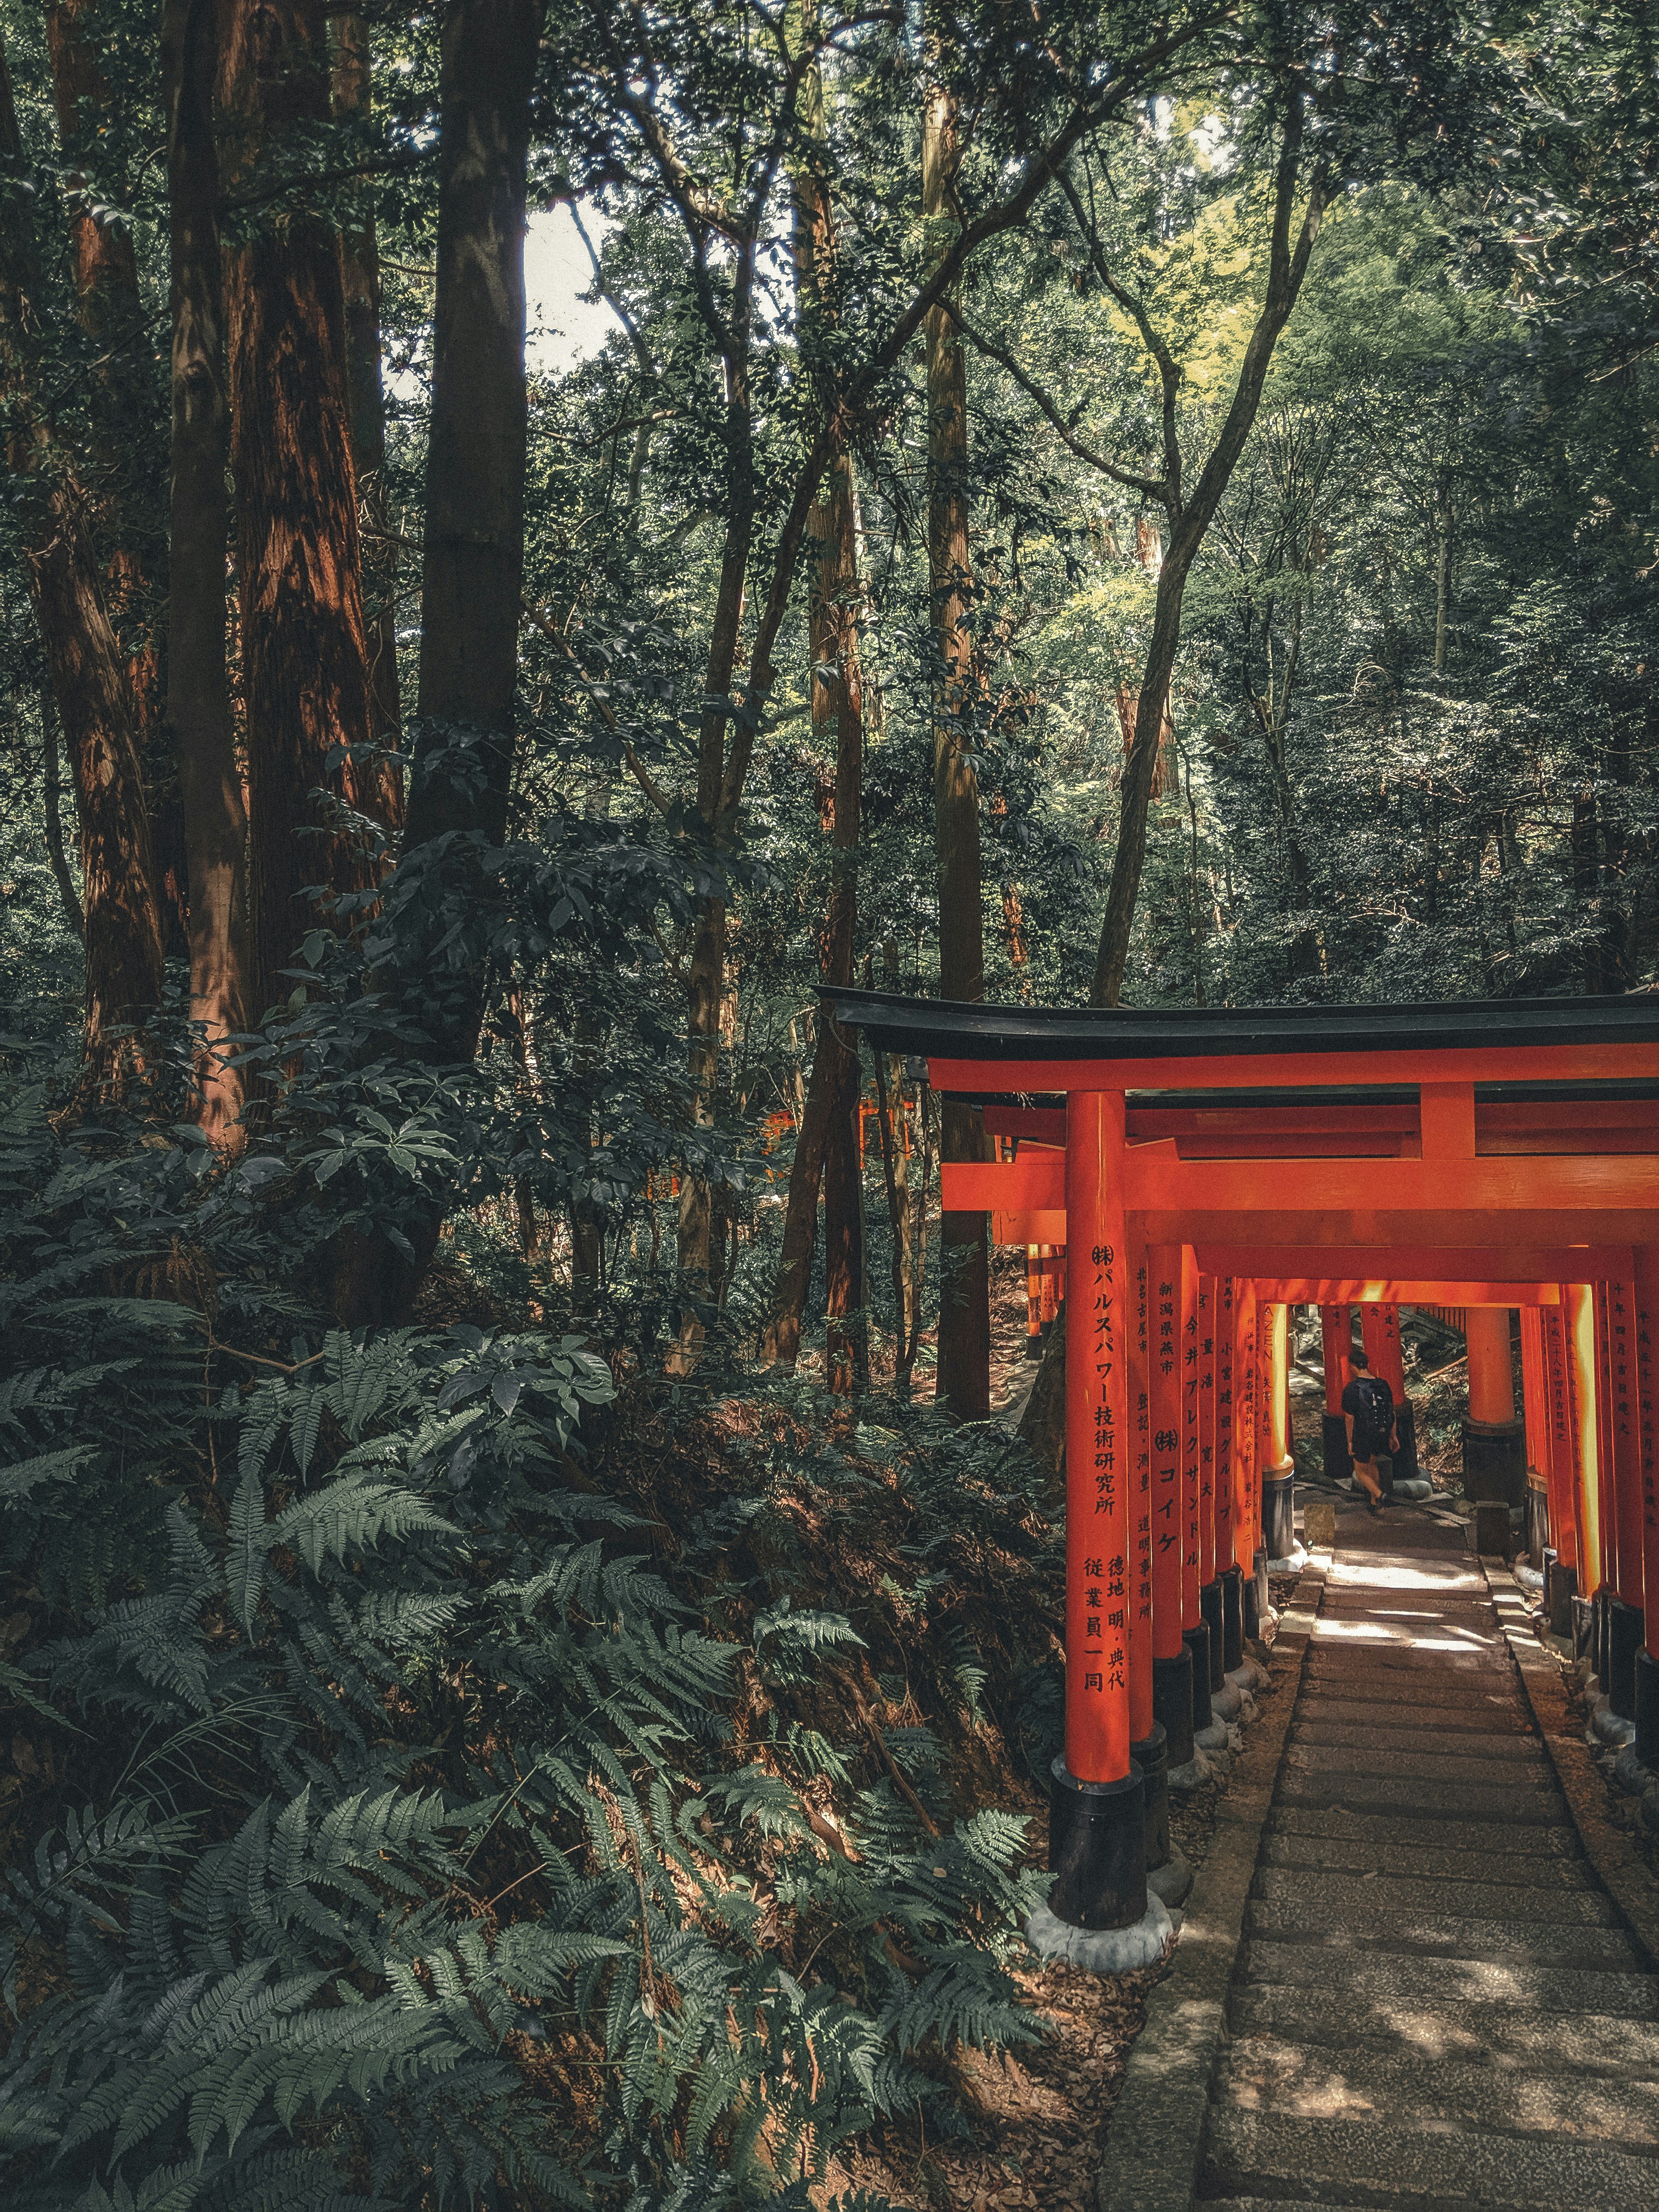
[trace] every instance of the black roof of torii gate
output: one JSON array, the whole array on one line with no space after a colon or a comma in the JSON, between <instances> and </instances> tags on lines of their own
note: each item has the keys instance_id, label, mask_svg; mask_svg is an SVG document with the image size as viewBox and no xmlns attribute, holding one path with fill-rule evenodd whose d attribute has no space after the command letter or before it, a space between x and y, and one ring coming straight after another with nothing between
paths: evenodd
<instances>
[{"instance_id":1,"label":"black roof of torii gate","mask_svg":"<svg viewBox=\"0 0 1659 2212\"><path fill-rule=\"evenodd\" d=\"M1127 1060L1464 1050L1473 1047L1518 1050L1549 1046L1659 1043L1659 993L1583 998L1541 998L1413 1004L1305 1005L1211 1008L1059 1008L959 1002L827 985L819 991L836 1021L861 1030L884 1050L961 1060Z\"/></svg>"}]
</instances>

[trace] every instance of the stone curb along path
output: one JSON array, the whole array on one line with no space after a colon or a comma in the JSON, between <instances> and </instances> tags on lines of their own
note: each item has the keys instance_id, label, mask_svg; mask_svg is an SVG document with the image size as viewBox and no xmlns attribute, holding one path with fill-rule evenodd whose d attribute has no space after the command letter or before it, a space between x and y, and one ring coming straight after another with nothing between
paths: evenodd
<instances>
[{"instance_id":1,"label":"stone curb along path","mask_svg":"<svg viewBox=\"0 0 1659 2212\"><path fill-rule=\"evenodd\" d=\"M1582 1724L1571 1711L1559 1661L1539 1643L1529 1618L1535 1602L1502 1559L1484 1556L1480 1562L1522 1683L1522 1692L1590 1863L1654 1966L1659 1969L1659 1883L1635 1845L1608 1818L1608 1784L1583 1739ZM1659 2173L1656 2174L1656 2197L1659 2198Z\"/></svg>"},{"instance_id":2,"label":"stone curb along path","mask_svg":"<svg viewBox=\"0 0 1659 2212\"><path fill-rule=\"evenodd\" d=\"M1098 2187L1101 2212L1191 2212L1208 2114L1212 2080L1225 2038L1227 1999L1266 1824L1268 1819L1323 1585L1323 1564L1304 1574L1279 1623L1272 1653L1283 1664L1217 1808L1217 1828L1183 1910L1182 1929L1170 1971L1151 1994L1144 2026L1133 2045L1114 2110Z\"/></svg>"}]
</instances>

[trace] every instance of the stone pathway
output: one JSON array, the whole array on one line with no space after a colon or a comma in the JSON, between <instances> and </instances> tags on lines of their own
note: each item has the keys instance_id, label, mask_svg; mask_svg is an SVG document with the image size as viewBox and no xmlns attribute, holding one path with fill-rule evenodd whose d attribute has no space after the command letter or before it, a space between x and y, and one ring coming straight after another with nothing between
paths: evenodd
<instances>
[{"instance_id":1,"label":"stone pathway","mask_svg":"<svg viewBox=\"0 0 1659 2212\"><path fill-rule=\"evenodd\" d=\"M1396 1507L1379 1523L1346 1504L1256 1870L1229 2008L1230 2036L1213 2087L1199 2193L1205 2199L1264 2212L1332 2204L1468 2212L1476 2207L1571 2207L1572 2212L1659 2206L1659 1978L1589 1868L1522 1700L1482 1580L1455 1534L1419 1512Z\"/></svg>"}]
</instances>

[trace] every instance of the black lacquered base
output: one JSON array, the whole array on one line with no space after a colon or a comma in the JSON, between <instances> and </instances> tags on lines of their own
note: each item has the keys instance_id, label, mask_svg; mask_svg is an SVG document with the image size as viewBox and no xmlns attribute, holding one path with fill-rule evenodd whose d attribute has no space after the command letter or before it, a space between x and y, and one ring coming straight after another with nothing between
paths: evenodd
<instances>
[{"instance_id":1,"label":"black lacquered base","mask_svg":"<svg viewBox=\"0 0 1659 2212\"><path fill-rule=\"evenodd\" d=\"M1149 1872L1168 1864L1171 1855L1168 1783L1168 1740L1164 1729L1155 1720L1151 1735L1130 1745L1131 1759L1143 1775L1146 1867Z\"/></svg>"},{"instance_id":2,"label":"black lacquered base","mask_svg":"<svg viewBox=\"0 0 1659 2212\"><path fill-rule=\"evenodd\" d=\"M1571 1603L1571 1640L1575 1658L1594 1665L1595 1616L1592 1601L1575 1595Z\"/></svg>"},{"instance_id":3,"label":"black lacquered base","mask_svg":"<svg viewBox=\"0 0 1659 2212\"><path fill-rule=\"evenodd\" d=\"M1191 1657L1193 1727L1195 1735L1212 1726L1212 1697L1208 1626L1202 1621L1183 1632L1183 1640Z\"/></svg>"},{"instance_id":4,"label":"black lacquered base","mask_svg":"<svg viewBox=\"0 0 1659 2212\"><path fill-rule=\"evenodd\" d=\"M1474 1502L1499 1502L1512 1507L1524 1504L1527 1491L1524 1422L1492 1425L1464 1419L1462 1430L1464 1494Z\"/></svg>"},{"instance_id":5,"label":"black lacquered base","mask_svg":"<svg viewBox=\"0 0 1659 2212\"><path fill-rule=\"evenodd\" d=\"M1224 1674L1231 1674L1242 1666L1243 1659L1244 1614L1244 1579L1242 1569L1236 1563L1219 1577L1223 1604L1223 1666Z\"/></svg>"},{"instance_id":6,"label":"black lacquered base","mask_svg":"<svg viewBox=\"0 0 1659 2212\"><path fill-rule=\"evenodd\" d=\"M1635 1691L1635 1752L1639 1763L1651 1771L1659 1771L1659 1663L1644 1649L1637 1654L1634 1670Z\"/></svg>"},{"instance_id":7,"label":"black lacquered base","mask_svg":"<svg viewBox=\"0 0 1659 2212\"><path fill-rule=\"evenodd\" d=\"M1209 1684L1212 1696L1224 1686L1224 1634L1222 1589L1218 1578L1200 1588L1200 1605L1203 1620L1208 1632Z\"/></svg>"},{"instance_id":8,"label":"black lacquered base","mask_svg":"<svg viewBox=\"0 0 1659 2212\"><path fill-rule=\"evenodd\" d=\"M1051 1770L1050 1867L1055 1877L1048 1907L1059 1920L1078 1928L1100 1930L1128 1927L1139 1921L1147 1910L1145 1788L1141 1769L1132 1761L1127 1777L1110 1783L1083 1782L1070 1774L1062 1758L1055 1758Z\"/></svg>"},{"instance_id":9,"label":"black lacquered base","mask_svg":"<svg viewBox=\"0 0 1659 2212\"><path fill-rule=\"evenodd\" d=\"M1526 1528L1529 1562L1535 1570L1541 1571L1547 1548L1548 1519L1547 1491L1529 1482L1526 1497Z\"/></svg>"},{"instance_id":10,"label":"black lacquered base","mask_svg":"<svg viewBox=\"0 0 1659 2212\"><path fill-rule=\"evenodd\" d=\"M1292 1557L1296 1542L1294 1526L1294 1471L1288 1470L1265 1474L1262 1480L1262 1535L1268 1559L1281 1559Z\"/></svg>"},{"instance_id":11,"label":"black lacquered base","mask_svg":"<svg viewBox=\"0 0 1659 2212\"><path fill-rule=\"evenodd\" d=\"M1577 1593L1577 1569L1565 1565L1557 1556L1547 1568L1545 1595L1550 1632L1564 1640L1571 1639L1574 1634L1573 1608Z\"/></svg>"},{"instance_id":12,"label":"black lacquered base","mask_svg":"<svg viewBox=\"0 0 1659 2212\"><path fill-rule=\"evenodd\" d=\"M1603 1584L1590 1597L1590 1654L1593 1669L1605 1694L1608 1686L1607 1670L1608 1659L1607 1620L1613 1594L1609 1586Z\"/></svg>"},{"instance_id":13,"label":"black lacquered base","mask_svg":"<svg viewBox=\"0 0 1659 2212\"><path fill-rule=\"evenodd\" d=\"M1342 1415L1327 1411L1322 1414L1322 1424L1324 1472L1328 1479L1346 1482L1352 1475L1352 1463L1347 1440L1346 1419Z\"/></svg>"},{"instance_id":14,"label":"black lacquered base","mask_svg":"<svg viewBox=\"0 0 1659 2212\"><path fill-rule=\"evenodd\" d=\"M1633 1722L1636 1717L1636 1662L1644 1641L1644 1619L1643 1609L1613 1596L1607 1604L1607 1671L1602 1679L1612 1711L1620 1718Z\"/></svg>"},{"instance_id":15,"label":"black lacquered base","mask_svg":"<svg viewBox=\"0 0 1659 2212\"><path fill-rule=\"evenodd\" d=\"M1153 1705L1155 1723L1164 1730L1169 1765L1177 1767L1189 1764L1194 1755L1193 1671L1191 1652L1184 1644L1178 1656L1152 1660Z\"/></svg>"}]
</instances>

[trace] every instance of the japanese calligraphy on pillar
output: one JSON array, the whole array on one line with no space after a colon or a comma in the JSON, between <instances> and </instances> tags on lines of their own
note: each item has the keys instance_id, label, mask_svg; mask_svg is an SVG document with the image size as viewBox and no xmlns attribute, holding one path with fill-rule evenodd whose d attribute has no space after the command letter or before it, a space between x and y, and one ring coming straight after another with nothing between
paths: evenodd
<instances>
[{"instance_id":1,"label":"japanese calligraphy on pillar","mask_svg":"<svg viewBox=\"0 0 1659 2212\"><path fill-rule=\"evenodd\" d=\"M1066 1185L1068 1230L1066 1322L1067 1543L1066 1759L1071 1772L1081 1780L1117 1780L1129 1769L1128 1682L1133 1424L1129 1398L1133 1285L1125 1255L1122 1200L1123 1100L1121 1093L1073 1093L1068 1100Z\"/></svg>"},{"instance_id":2,"label":"japanese calligraphy on pillar","mask_svg":"<svg viewBox=\"0 0 1659 2212\"><path fill-rule=\"evenodd\" d=\"M1133 1390L1135 1474L1133 1520L1135 1570L1133 1599L1137 1634L1133 1639L1135 1650L1151 1654L1150 1630L1152 1613L1152 1468L1151 1382L1149 1366L1149 1272L1144 1251L1137 1266L1137 1357L1134 1364Z\"/></svg>"},{"instance_id":3,"label":"japanese calligraphy on pillar","mask_svg":"<svg viewBox=\"0 0 1659 2212\"><path fill-rule=\"evenodd\" d=\"M1171 1657L1181 1649L1182 1614L1181 1563L1182 1538L1179 1309L1181 1282L1181 1254L1178 1247L1157 1246L1150 1249L1149 1349L1152 1434L1151 1495L1154 1652L1158 1657Z\"/></svg>"},{"instance_id":4,"label":"japanese calligraphy on pillar","mask_svg":"<svg viewBox=\"0 0 1659 2212\"><path fill-rule=\"evenodd\" d=\"M1194 1250L1188 1246L1182 1249L1181 1268L1180 1379L1182 1481L1182 1600L1183 1626L1196 1626L1200 1617L1200 1551L1199 1336L1200 1282Z\"/></svg>"},{"instance_id":5,"label":"japanese calligraphy on pillar","mask_svg":"<svg viewBox=\"0 0 1659 2212\"><path fill-rule=\"evenodd\" d=\"M1233 1389L1236 1314L1234 1278L1224 1275L1216 1279L1214 1323L1214 1409L1212 1462L1216 1516L1216 1558L1218 1571L1224 1571L1234 1561L1232 1534L1233 1476L1232 1468Z\"/></svg>"}]
</instances>

